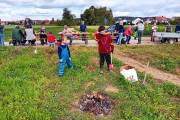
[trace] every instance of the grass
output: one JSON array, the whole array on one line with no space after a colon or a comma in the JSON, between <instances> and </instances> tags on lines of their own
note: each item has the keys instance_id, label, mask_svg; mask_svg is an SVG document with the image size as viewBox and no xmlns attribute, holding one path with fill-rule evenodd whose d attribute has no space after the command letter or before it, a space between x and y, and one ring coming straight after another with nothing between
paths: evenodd
<instances>
[{"instance_id":1,"label":"grass","mask_svg":"<svg viewBox=\"0 0 180 120\"><path fill-rule=\"evenodd\" d=\"M179 120L179 112L180 88L170 83L157 84L150 75L148 75L146 87L142 84L143 74L138 72L138 74L140 81L136 83L131 83L127 81L121 76L119 74L119 67L123 64L115 58L114 60L114 66L115 64L114 72L110 73L106 71L103 75L99 74L97 48L93 47L71 47L72 61L75 69L71 70L65 69L65 74L63 78L59 79L57 74L58 66L58 58L56 49L46 48L38 48L38 55L34 54L34 48L30 47L26 48L10 47L0 48L0 115L2 120L10 119L15 120L22 120L26 119L31 120L47 119L58 120L88 120L97 119L94 115L87 113L80 112L73 107L73 103L79 99L82 94L94 91L100 91L107 94L113 99L115 106L113 114L109 116L100 118L98 119L106 120L118 120L123 119L134 120L143 119L148 120L152 119L161 120L165 120L170 119L175 120ZM120 89L118 93L105 92L105 88L110 84ZM87 87L87 83L94 83Z\"/></svg>"},{"instance_id":2,"label":"grass","mask_svg":"<svg viewBox=\"0 0 180 120\"><path fill-rule=\"evenodd\" d=\"M130 57L135 59L141 62L142 63L147 64L148 61L150 61L150 65L151 65L161 70L172 73L179 75L180 75L179 68L180 70L180 53L179 48L180 50L180 45L178 44L172 44L174 45L166 44L160 44L162 45L146 46L131 46L122 48L121 51Z\"/></svg>"}]
</instances>

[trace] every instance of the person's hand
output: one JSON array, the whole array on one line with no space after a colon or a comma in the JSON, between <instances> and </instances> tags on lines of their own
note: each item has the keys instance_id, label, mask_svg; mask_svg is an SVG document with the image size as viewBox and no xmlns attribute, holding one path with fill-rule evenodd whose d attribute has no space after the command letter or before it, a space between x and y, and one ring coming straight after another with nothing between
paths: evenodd
<instances>
[{"instance_id":1,"label":"person's hand","mask_svg":"<svg viewBox=\"0 0 180 120\"><path fill-rule=\"evenodd\" d=\"M99 33L103 35L107 33L105 31L101 31L101 32Z\"/></svg>"},{"instance_id":2,"label":"person's hand","mask_svg":"<svg viewBox=\"0 0 180 120\"><path fill-rule=\"evenodd\" d=\"M114 50L114 45L113 44L109 45L111 46L111 51L113 54Z\"/></svg>"},{"instance_id":3,"label":"person's hand","mask_svg":"<svg viewBox=\"0 0 180 120\"><path fill-rule=\"evenodd\" d=\"M63 59L60 59L59 61L60 63L63 62Z\"/></svg>"}]
</instances>

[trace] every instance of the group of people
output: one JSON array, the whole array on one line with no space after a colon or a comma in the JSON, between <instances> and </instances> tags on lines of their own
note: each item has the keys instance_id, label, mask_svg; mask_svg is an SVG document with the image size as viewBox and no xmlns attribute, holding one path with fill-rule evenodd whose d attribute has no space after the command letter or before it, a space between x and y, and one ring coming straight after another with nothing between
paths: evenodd
<instances>
[{"instance_id":1,"label":"group of people","mask_svg":"<svg viewBox=\"0 0 180 120\"><path fill-rule=\"evenodd\" d=\"M144 30L144 25L143 21L139 21L133 28L131 24L130 23L126 29L125 30L123 21L118 21L120 22L116 24L115 27L115 32L118 33L118 38L117 36L116 43L117 45L121 45L122 43L123 36L126 36L126 44L130 44L131 37L133 34L133 32L136 32L138 37L138 43L136 44L141 44L143 34Z\"/></svg>"},{"instance_id":2,"label":"group of people","mask_svg":"<svg viewBox=\"0 0 180 120\"><path fill-rule=\"evenodd\" d=\"M41 45L49 44L49 46L54 46L55 44L56 39L55 35L51 32L47 33L46 30L45 26L41 26L40 31L39 29L39 33L35 33L32 27L33 26L27 26L25 27L25 31L23 32L20 27L19 25L16 25L12 32L12 43L14 46L19 45L25 45L27 40L30 43L28 44L34 45L36 40L37 34L39 37L39 39L41 43ZM72 45L73 37L73 33L71 29L66 25L64 25L64 30L62 32L63 36L67 37L66 38L70 40L69 45ZM80 31L81 33L85 33L87 30L87 28L83 21L82 24L80 26ZM85 34L81 34L84 36L82 36L82 40L86 42L84 43L87 44L87 40L86 38L85 40L86 36ZM58 40L62 38L60 38L56 41L60 41Z\"/></svg>"},{"instance_id":3,"label":"group of people","mask_svg":"<svg viewBox=\"0 0 180 120\"><path fill-rule=\"evenodd\" d=\"M151 41L154 42L155 41L153 36L155 32L158 32L158 27L156 23L157 22L155 22L152 27L151 32ZM169 22L168 24L167 22L167 24L164 31L167 32L172 32L172 27ZM165 38L165 40L164 43L166 40Z\"/></svg>"},{"instance_id":4,"label":"group of people","mask_svg":"<svg viewBox=\"0 0 180 120\"><path fill-rule=\"evenodd\" d=\"M111 53L113 53L114 49L113 40L111 34L107 33L105 27L103 26L99 26L98 30L94 35L96 42L97 40L98 45L99 61L100 73L103 74L104 66L105 61L106 61L108 70L111 71L112 71L111 62L112 64L111 57ZM67 38L65 35L64 37L60 43L58 47L59 63L59 69L58 74L61 79L62 75L63 77L65 64L67 64L67 67L70 69L74 68L73 67L71 59L70 49L69 49L67 41L66 42Z\"/></svg>"}]
</instances>

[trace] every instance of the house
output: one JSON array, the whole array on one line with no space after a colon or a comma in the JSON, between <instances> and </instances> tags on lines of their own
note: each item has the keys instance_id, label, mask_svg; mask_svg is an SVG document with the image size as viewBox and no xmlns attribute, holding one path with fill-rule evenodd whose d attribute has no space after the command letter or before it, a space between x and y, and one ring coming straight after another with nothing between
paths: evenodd
<instances>
[{"instance_id":1,"label":"house","mask_svg":"<svg viewBox=\"0 0 180 120\"><path fill-rule=\"evenodd\" d=\"M164 23L167 22L166 17L164 16L157 16L156 18L156 22L160 23Z\"/></svg>"}]
</instances>

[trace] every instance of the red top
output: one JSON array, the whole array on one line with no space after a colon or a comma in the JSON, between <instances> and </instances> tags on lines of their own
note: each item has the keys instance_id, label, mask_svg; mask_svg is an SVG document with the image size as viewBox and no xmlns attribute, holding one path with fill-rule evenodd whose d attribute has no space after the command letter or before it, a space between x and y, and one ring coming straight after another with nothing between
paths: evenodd
<instances>
[{"instance_id":1,"label":"red top","mask_svg":"<svg viewBox=\"0 0 180 120\"><path fill-rule=\"evenodd\" d=\"M113 51L112 38L110 34L103 35L99 33L95 33L94 35L98 43L98 49L100 54L107 53L111 53Z\"/></svg>"},{"instance_id":2,"label":"red top","mask_svg":"<svg viewBox=\"0 0 180 120\"><path fill-rule=\"evenodd\" d=\"M132 29L132 27L128 27L125 31L124 34L128 36L131 36L133 32Z\"/></svg>"},{"instance_id":3,"label":"red top","mask_svg":"<svg viewBox=\"0 0 180 120\"><path fill-rule=\"evenodd\" d=\"M48 34L48 42L55 42L56 37L52 34Z\"/></svg>"}]
</instances>

